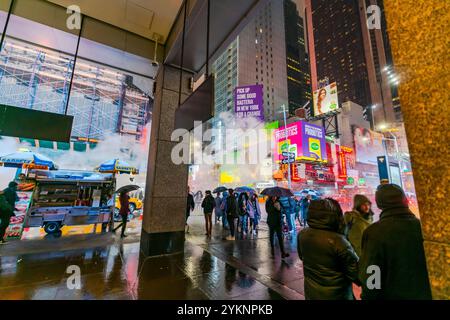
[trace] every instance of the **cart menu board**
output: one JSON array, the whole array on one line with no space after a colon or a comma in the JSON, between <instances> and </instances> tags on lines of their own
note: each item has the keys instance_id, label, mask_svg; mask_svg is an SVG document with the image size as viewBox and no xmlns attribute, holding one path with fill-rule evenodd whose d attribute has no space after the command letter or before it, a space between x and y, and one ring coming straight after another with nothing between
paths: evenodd
<instances>
[{"instance_id":1,"label":"cart menu board","mask_svg":"<svg viewBox=\"0 0 450 320\"><path fill-rule=\"evenodd\" d=\"M6 231L6 238L21 238L23 230L25 216L32 197L32 192L18 191L17 194L19 198L15 205L15 216L11 217L10 221L10 225Z\"/></svg>"}]
</instances>

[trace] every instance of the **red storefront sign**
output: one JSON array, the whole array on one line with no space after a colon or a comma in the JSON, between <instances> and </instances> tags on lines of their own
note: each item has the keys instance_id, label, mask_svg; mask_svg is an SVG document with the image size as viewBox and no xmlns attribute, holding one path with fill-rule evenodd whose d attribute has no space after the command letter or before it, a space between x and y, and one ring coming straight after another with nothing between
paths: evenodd
<instances>
[{"instance_id":1,"label":"red storefront sign","mask_svg":"<svg viewBox=\"0 0 450 320\"><path fill-rule=\"evenodd\" d=\"M342 146L336 145L336 150L338 158L338 177L341 179L346 179L348 176L347 171L348 173L348 167L353 168L354 164L354 152L353 148Z\"/></svg>"}]
</instances>

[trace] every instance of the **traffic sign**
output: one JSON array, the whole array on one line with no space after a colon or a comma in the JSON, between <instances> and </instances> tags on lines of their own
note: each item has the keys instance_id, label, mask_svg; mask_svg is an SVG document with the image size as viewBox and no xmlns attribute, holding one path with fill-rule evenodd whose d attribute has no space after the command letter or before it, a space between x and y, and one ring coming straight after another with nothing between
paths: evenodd
<instances>
[{"instance_id":1,"label":"traffic sign","mask_svg":"<svg viewBox=\"0 0 450 320\"><path fill-rule=\"evenodd\" d=\"M296 155L296 153L294 152L282 152L282 156L287 157L295 157Z\"/></svg>"},{"instance_id":2,"label":"traffic sign","mask_svg":"<svg viewBox=\"0 0 450 320\"><path fill-rule=\"evenodd\" d=\"M288 164L293 163L295 162L295 158L287 158L289 159L284 159L280 162L283 164Z\"/></svg>"}]
</instances>

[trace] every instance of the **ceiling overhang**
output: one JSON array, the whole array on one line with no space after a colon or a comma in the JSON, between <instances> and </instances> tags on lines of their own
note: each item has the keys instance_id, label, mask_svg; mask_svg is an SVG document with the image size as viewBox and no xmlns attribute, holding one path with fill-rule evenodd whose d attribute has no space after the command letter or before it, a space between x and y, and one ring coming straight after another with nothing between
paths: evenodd
<instances>
[{"instance_id":1,"label":"ceiling overhang","mask_svg":"<svg viewBox=\"0 0 450 320\"><path fill-rule=\"evenodd\" d=\"M196 73L200 72L204 67L206 63L207 50L208 0L189 0L188 3L186 24L184 32L185 36L184 41L184 50L182 50L183 44L183 33L184 7L181 9L166 43L166 56L165 63L171 65L185 68ZM210 0L209 19L210 23L209 38L209 61L214 61L223 50L237 37L239 33L255 15L259 8L270 0ZM181 58L183 54L183 63Z\"/></svg>"}]
</instances>

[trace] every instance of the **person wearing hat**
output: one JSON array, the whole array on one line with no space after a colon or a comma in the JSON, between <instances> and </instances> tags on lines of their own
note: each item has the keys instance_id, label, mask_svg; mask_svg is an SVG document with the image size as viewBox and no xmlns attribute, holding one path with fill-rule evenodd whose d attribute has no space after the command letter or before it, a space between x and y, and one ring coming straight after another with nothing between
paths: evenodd
<instances>
[{"instance_id":1,"label":"person wearing hat","mask_svg":"<svg viewBox=\"0 0 450 320\"><path fill-rule=\"evenodd\" d=\"M356 194L354 197L354 203L353 210L345 213L344 218L346 224L347 230L347 237L359 257L361 254L361 245L362 237L363 233L368 226L373 222L373 217L374 213L371 209L371 202L365 195Z\"/></svg>"},{"instance_id":2,"label":"person wearing hat","mask_svg":"<svg viewBox=\"0 0 450 320\"><path fill-rule=\"evenodd\" d=\"M308 300L353 300L352 283L359 284L358 277L358 257L355 252L350 243L345 236L345 224L341 207L337 201L333 199L328 198L326 199L312 200L309 206L307 221L308 226L300 231L297 240L297 247L299 258L303 261L305 298Z\"/></svg>"},{"instance_id":3,"label":"person wearing hat","mask_svg":"<svg viewBox=\"0 0 450 320\"><path fill-rule=\"evenodd\" d=\"M369 226L363 233L359 274L362 285L362 299L371 300L375 299L388 300L399 300L404 299L411 300L432 299L423 244L423 239L420 222L409 209L406 196L402 188L394 184L385 184L379 186L376 192L376 205L381 209L380 220Z\"/></svg>"},{"instance_id":4,"label":"person wearing hat","mask_svg":"<svg viewBox=\"0 0 450 320\"><path fill-rule=\"evenodd\" d=\"M14 216L15 204L19 199L17 193L17 188L18 184L12 180L7 187L9 188L4 189L0 197L3 199L0 199L0 244L4 244L8 242L4 239L6 231L10 223L10 217Z\"/></svg>"}]
</instances>

